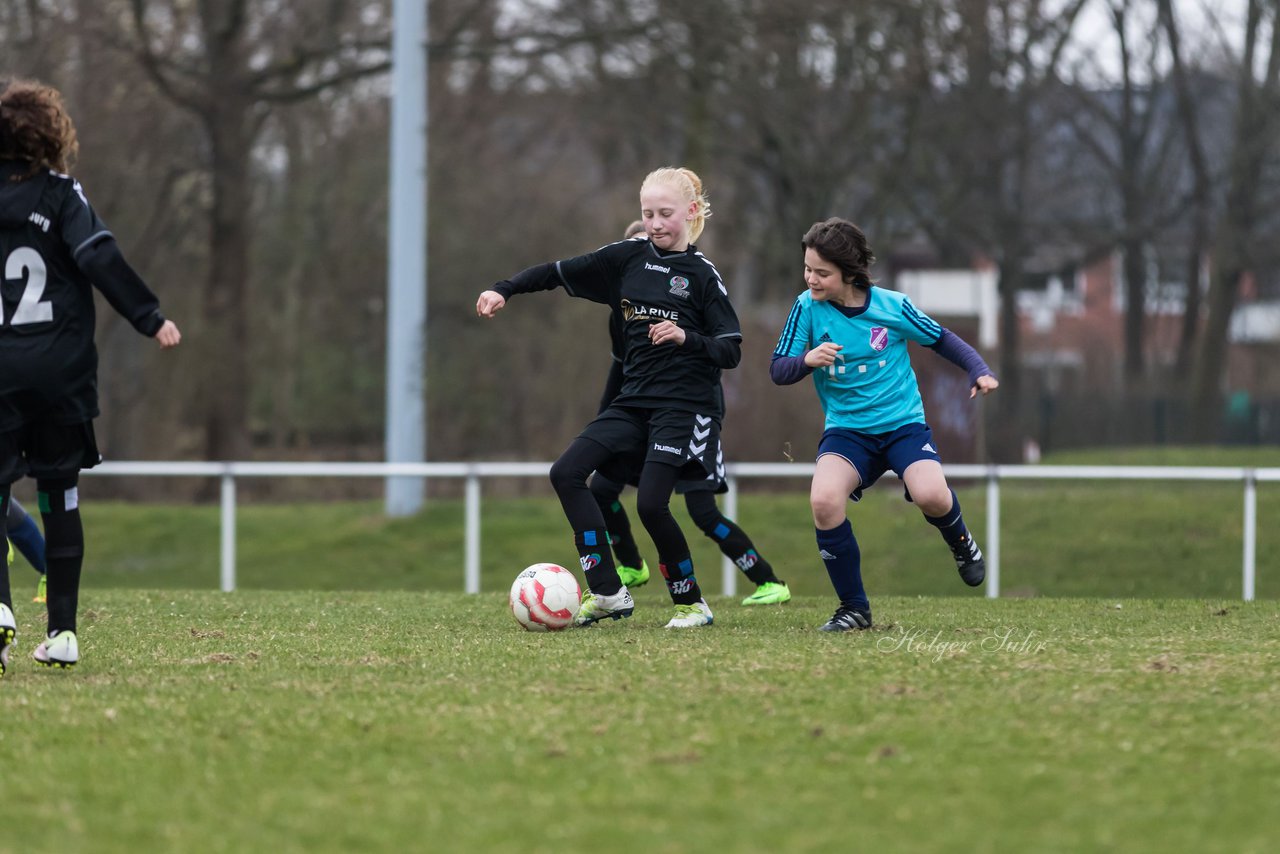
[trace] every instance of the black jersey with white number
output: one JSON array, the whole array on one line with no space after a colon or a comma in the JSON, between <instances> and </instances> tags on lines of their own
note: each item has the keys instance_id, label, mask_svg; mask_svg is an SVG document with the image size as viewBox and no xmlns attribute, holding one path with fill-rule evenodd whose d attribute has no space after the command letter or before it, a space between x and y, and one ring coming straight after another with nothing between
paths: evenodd
<instances>
[{"instance_id":1,"label":"black jersey with white number","mask_svg":"<svg viewBox=\"0 0 1280 854\"><path fill-rule=\"evenodd\" d=\"M741 339L740 325L717 269L692 244L683 252L662 252L647 239L630 239L608 245L585 255L558 262L555 269L569 294L609 304L621 319L623 343L623 385L614 403L621 406L677 409L723 417L723 399L720 390L721 367L711 360L704 345L691 339L684 346L651 344L648 337L648 326L669 319L687 333L707 339Z\"/></svg>"},{"instance_id":2,"label":"black jersey with white number","mask_svg":"<svg viewBox=\"0 0 1280 854\"><path fill-rule=\"evenodd\" d=\"M139 281L91 281L78 263L101 249L102 242L114 240L87 200L79 183L69 176L46 171L15 181L29 170L26 163L0 162L0 349L0 431L11 430L34 418L52 418L56 423L76 424L98 415L96 380L97 355L93 340L95 324L93 284L103 289L114 307L144 334L153 335L163 322L156 297Z\"/></svg>"}]
</instances>

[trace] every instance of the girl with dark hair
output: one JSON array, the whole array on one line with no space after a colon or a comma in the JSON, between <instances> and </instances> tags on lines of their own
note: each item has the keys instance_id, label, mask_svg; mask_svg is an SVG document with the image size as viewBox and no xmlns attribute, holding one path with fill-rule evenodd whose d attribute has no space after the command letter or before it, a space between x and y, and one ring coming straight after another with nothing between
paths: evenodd
<instances>
[{"instance_id":1,"label":"girl with dark hair","mask_svg":"<svg viewBox=\"0 0 1280 854\"><path fill-rule=\"evenodd\" d=\"M889 469L904 482L908 497L940 532L951 550L963 581L978 587L985 578L985 561L963 520L958 499L946 482L907 352L908 340L927 346L968 372L972 399L979 391L987 395L999 385L980 355L971 346L913 306L905 295L875 287L869 275L874 256L863 232L851 222L836 217L813 225L803 237L805 292L797 297L773 355L770 372L775 384L792 384L811 374L826 418L811 489L811 503L819 552L841 603L822 631L864 630L872 625L870 605L862 583L859 549L846 514L846 501L855 500Z\"/></svg>"},{"instance_id":2,"label":"girl with dark hair","mask_svg":"<svg viewBox=\"0 0 1280 854\"><path fill-rule=\"evenodd\" d=\"M77 154L76 132L57 89L32 81L0 81L0 335L0 515L7 515L12 483L27 475L35 478L46 540L47 634L32 654L37 663L66 668L79 661L76 620L84 544L78 493L78 471L101 462L92 425L97 409L94 287L139 333L156 339L162 349L179 344L179 328L160 313L157 299L125 260L112 234L97 216L78 181L66 174ZM5 671L16 630L7 562L0 563L0 677Z\"/></svg>"}]
</instances>

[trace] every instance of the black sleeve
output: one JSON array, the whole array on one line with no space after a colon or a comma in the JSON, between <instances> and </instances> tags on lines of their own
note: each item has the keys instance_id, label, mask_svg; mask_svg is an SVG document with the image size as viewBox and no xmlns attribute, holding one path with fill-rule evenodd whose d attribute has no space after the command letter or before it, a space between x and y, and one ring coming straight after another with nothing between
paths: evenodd
<instances>
[{"instance_id":1,"label":"black sleeve","mask_svg":"<svg viewBox=\"0 0 1280 854\"><path fill-rule=\"evenodd\" d=\"M722 369L732 369L739 364L741 357L741 327L735 311L728 297L727 290L717 274L713 274L702 282L704 322L702 332L686 329L686 340L683 346L690 351L704 353L714 365Z\"/></svg>"},{"instance_id":2,"label":"black sleeve","mask_svg":"<svg viewBox=\"0 0 1280 854\"><path fill-rule=\"evenodd\" d=\"M623 271L626 260L642 249L633 239L607 245L590 253L557 262L555 266L567 291L573 296L611 305L616 304L616 294L620 290Z\"/></svg>"},{"instance_id":3,"label":"black sleeve","mask_svg":"<svg viewBox=\"0 0 1280 854\"><path fill-rule=\"evenodd\" d=\"M741 333L731 333L718 337L710 337L693 331L685 330L686 338L683 346L691 352L704 353L713 364L722 369L731 369L737 366L741 359Z\"/></svg>"},{"instance_id":4,"label":"black sleeve","mask_svg":"<svg viewBox=\"0 0 1280 854\"><path fill-rule=\"evenodd\" d=\"M58 223L60 235L72 257L78 259L79 254L105 237L112 237L111 233L90 205L79 181L73 178L67 178L59 185L62 195L58 213Z\"/></svg>"},{"instance_id":5,"label":"black sleeve","mask_svg":"<svg viewBox=\"0 0 1280 854\"><path fill-rule=\"evenodd\" d=\"M123 257L115 240L107 233L98 239L80 248L74 259L80 269L103 294L114 309L131 323L138 332L149 337L155 336L166 320L159 310L159 300Z\"/></svg>"},{"instance_id":6,"label":"black sleeve","mask_svg":"<svg viewBox=\"0 0 1280 854\"><path fill-rule=\"evenodd\" d=\"M508 300L514 294L532 293L542 291L553 290L563 284L553 263L544 263L525 269L508 279L496 283L492 289Z\"/></svg>"}]
</instances>

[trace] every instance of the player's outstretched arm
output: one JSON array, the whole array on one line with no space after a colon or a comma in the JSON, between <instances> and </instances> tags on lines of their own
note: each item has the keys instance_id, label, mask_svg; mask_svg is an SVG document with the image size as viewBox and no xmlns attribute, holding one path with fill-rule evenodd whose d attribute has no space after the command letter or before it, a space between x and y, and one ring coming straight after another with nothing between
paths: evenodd
<instances>
[{"instance_id":1,"label":"player's outstretched arm","mask_svg":"<svg viewBox=\"0 0 1280 854\"><path fill-rule=\"evenodd\" d=\"M996 389L999 384L986 363L973 347L952 332L944 328L937 341L929 347L939 355L966 371L970 381L970 398L973 399L980 390L985 396Z\"/></svg>"},{"instance_id":2,"label":"player's outstretched arm","mask_svg":"<svg viewBox=\"0 0 1280 854\"><path fill-rule=\"evenodd\" d=\"M482 318L490 319L506 305L506 298L501 294L494 290L490 289L482 292L477 300L476 309L477 315Z\"/></svg>"}]
</instances>

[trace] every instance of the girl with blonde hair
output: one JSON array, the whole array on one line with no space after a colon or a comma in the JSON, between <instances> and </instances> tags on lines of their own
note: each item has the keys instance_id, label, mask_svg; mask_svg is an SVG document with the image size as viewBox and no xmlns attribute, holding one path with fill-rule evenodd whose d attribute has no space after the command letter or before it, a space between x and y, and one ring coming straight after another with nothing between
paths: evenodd
<instances>
[{"instance_id":1,"label":"girl with blonde hair","mask_svg":"<svg viewBox=\"0 0 1280 854\"><path fill-rule=\"evenodd\" d=\"M676 610L666 628L691 628L710 625L714 619L698 584L686 538L670 512L669 501L678 480L694 477L716 478L723 404L720 371L735 367L741 359L741 331L719 271L693 244L711 211L700 178L689 169L667 167L650 172L640 187L640 209L647 240L626 239L577 257L531 267L479 294L477 314L491 319L512 295L564 288L570 295L606 304L620 316L625 346L621 389L612 402L573 441L552 467L551 479L571 527L588 587L576 622L582 626L632 616L635 602L617 574L604 519L586 483L594 471L624 483L639 465L638 512L658 551L659 564Z\"/></svg>"}]
</instances>

